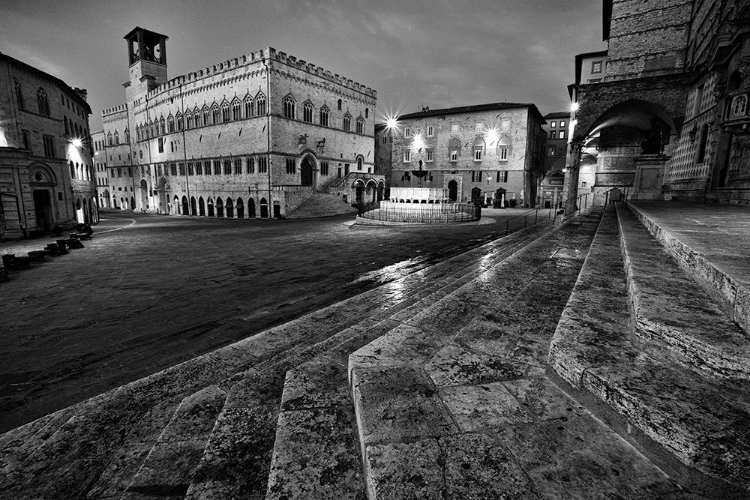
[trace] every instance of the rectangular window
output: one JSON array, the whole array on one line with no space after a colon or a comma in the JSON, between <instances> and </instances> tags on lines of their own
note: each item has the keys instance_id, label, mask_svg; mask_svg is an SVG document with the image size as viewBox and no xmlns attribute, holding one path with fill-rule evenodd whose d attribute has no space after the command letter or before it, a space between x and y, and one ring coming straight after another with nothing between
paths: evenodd
<instances>
[{"instance_id":1,"label":"rectangular window","mask_svg":"<svg viewBox=\"0 0 750 500\"><path fill-rule=\"evenodd\" d=\"M295 159L293 158L286 158L286 173L290 175L294 175L296 171Z\"/></svg>"},{"instance_id":2,"label":"rectangular window","mask_svg":"<svg viewBox=\"0 0 750 500\"><path fill-rule=\"evenodd\" d=\"M267 173L268 167L268 161L267 157L258 157L257 161L258 167L258 172L261 173Z\"/></svg>"},{"instance_id":3,"label":"rectangular window","mask_svg":"<svg viewBox=\"0 0 750 500\"><path fill-rule=\"evenodd\" d=\"M405 181L409 181L411 180L411 176L410 176L409 172L405 172L403 176L402 175L402 180Z\"/></svg>"},{"instance_id":4,"label":"rectangular window","mask_svg":"<svg viewBox=\"0 0 750 500\"><path fill-rule=\"evenodd\" d=\"M427 150L426 151L426 161L429 162L433 162L433 150L429 149Z\"/></svg>"},{"instance_id":5,"label":"rectangular window","mask_svg":"<svg viewBox=\"0 0 750 500\"><path fill-rule=\"evenodd\" d=\"M427 129L427 135L428 137L432 137L434 135L434 131L432 126L428 126Z\"/></svg>"},{"instance_id":6,"label":"rectangular window","mask_svg":"<svg viewBox=\"0 0 750 500\"><path fill-rule=\"evenodd\" d=\"M478 133L483 133L484 129L484 123L482 122L477 122L475 125L475 132Z\"/></svg>"},{"instance_id":7,"label":"rectangular window","mask_svg":"<svg viewBox=\"0 0 750 500\"><path fill-rule=\"evenodd\" d=\"M598 61L594 61L592 62L591 73L601 73L602 71L602 61L600 60Z\"/></svg>"},{"instance_id":8,"label":"rectangular window","mask_svg":"<svg viewBox=\"0 0 750 500\"><path fill-rule=\"evenodd\" d=\"M232 161L229 159L225 159L223 162L223 174L226 175L231 175L232 173Z\"/></svg>"},{"instance_id":9,"label":"rectangular window","mask_svg":"<svg viewBox=\"0 0 750 500\"><path fill-rule=\"evenodd\" d=\"M480 148L478 148L474 150L474 161L482 161L482 149Z\"/></svg>"},{"instance_id":10,"label":"rectangular window","mask_svg":"<svg viewBox=\"0 0 750 500\"><path fill-rule=\"evenodd\" d=\"M459 126L457 123L453 123L451 126L451 134L458 134L459 132Z\"/></svg>"},{"instance_id":11,"label":"rectangular window","mask_svg":"<svg viewBox=\"0 0 750 500\"><path fill-rule=\"evenodd\" d=\"M404 137L408 138L411 137L411 129L408 127L407 126L404 130Z\"/></svg>"},{"instance_id":12,"label":"rectangular window","mask_svg":"<svg viewBox=\"0 0 750 500\"><path fill-rule=\"evenodd\" d=\"M234 175L240 175L242 172L242 158L235 158L234 161Z\"/></svg>"},{"instance_id":13,"label":"rectangular window","mask_svg":"<svg viewBox=\"0 0 750 500\"><path fill-rule=\"evenodd\" d=\"M203 175L203 166L202 162L196 162L195 167L196 176L197 175Z\"/></svg>"},{"instance_id":14,"label":"rectangular window","mask_svg":"<svg viewBox=\"0 0 750 500\"><path fill-rule=\"evenodd\" d=\"M320 164L320 175L327 176L329 175L329 166L327 161L322 161Z\"/></svg>"},{"instance_id":15,"label":"rectangular window","mask_svg":"<svg viewBox=\"0 0 750 500\"><path fill-rule=\"evenodd\" d=\"M551 128L555 128L556 126L556 121L552 120L554 121L551 121L550 126Z\"/></svg>"},{"instance_id":16,"label":"rectangular window","mask_svg":"<svg viewBox=\"0 0 750 500\"><path fill-rule=\"evenodd\" d=\"M177 176L177 166L175 163L171 163L170 166L170 172L172 176Z\"/></svg>"},{"instance_id":17,"label":"rectangular window","mask_svg":"<svg viewBox=\"0 0 750 500\"><path fill-rule=\"evenodd\" d=\"M410 150L406 150L405 152L404 150L404 162L409 162L411 161L410 156Z\"/></svg>"},{"instance_id":18,"label":"rectangular window","mask_svg":"<svg viewBox=\"0 0 750 500\"><path fill-rule=\"evenodd\" d=\"M387 137L385 136L382 137L382 142L383 144L387 143Z\"/></svg>"},{"instance_id":19,"label":"rectangular window","mask_svg":"<svg viewBox=\"0 0 750 500\"><path fill-rule=\"evenodd\" d=\"M510 120L506 119L502 119L504 120L501 120L500 131L505 132L511 131L510 130Z\"/></svg>"},{"instance_id":20,"label":"rectangular window","mask_svg":"<svg viewBox=\"0 0 750 500\"><path fill-rule=\"evenodd\" d=\"M508 148L503 146L500 146L499 151L499 160L502 161L507 160L508 156Z\"/></svg>"},{"instance_id":21,"label":"rectangular window","mask_svg":"<svg viewBox=\"0 0 750 500\"><path fill-rule=\"evenodd\" d=\"M564 120L560 120L559 125L561 128L566 126L566 121Z\"/></svg>"},{"instance_id":22,"label":"rectangular window","mask_svg":"<svg viewBox=\"0 0 750 500\"><path fill-rule=\"evenodd\" d=\"M119 167L117 169L117 174L118 178L121 177L122 177L122 169L123 168Z\"/></svg>"},{"instance_id":23,"label":"rectangular window","mask_svg":"<svg viewBox=\"0 0 750 500\"><path fill-rule=\"evenodd\" d=\"M338 175L337 173L338 178L341 178L342 176L342 170L339 166L338 171Z\"/></svg>"},{"instance_id":24,"label":"rectangular window","mask_svg":"<svg viewBox=\"0 0 750 500\"><path fill-rule=\"evenodd\" d=\"M27 130L22 130L22 135L23 145L24 149L30 149L30 132Z\"/></svg>"},{"instance_id":25,"label":"rectangular window","mask_svg":"<svg viewBox=\"0 0 750 500\"><path fill-rule=\"evenodd\" d=\"M554 146L549 146L548 151L548 156L554 156L556 152L556 147Z\"/></svg>"},{"instance_id":26,"label":"rectangular window","mask_svg":"<svg viewBox=\"0 0 750 500\"><path fill-rule=\"evenodd\" d=\"M188 175L192 176L193 174L194 176L194 166L192 162L188 162Z\"/></svg>"},{"instance_id":27,"label":"rectangular window","mask_svg":"<svg viewBox=\"0 0 750 500\"><path fill-rule=\"evenodd\" d=\"M457 162L457 158L458 152L457 150L451 150L450 153L450 161L453 162Z\"/></svg>"},{"instance_id":28,"label":"rectangular window","mask_svg":"<svg viewBox=\"0 0 750 500\"><path fill-rule=\"evenodd\" d=\"M506 171L498 171L497 174L496 181L506 183L507 181L508 176L508 172Z\"/></svg>"},{"instance_id":29,"label":"rectangular window","mask_svg":"<svg viewBox=\"0 0 750 500\"><path fill-rule=\"evenodd\" d=\"M163 153L164 151L164 143L163 138L159 138L158 141L158 151L159 153Z\"/></svg>"},{"instance_id":30,"label":"rectangular window","mask_svg":"<svg viewBox=\"0 0 750 500\"><path fill-rule=\"evenodd\" d=\"M255 161L253 157L248 157L246 160L246 165L247 173L250 174L254 174L255 172Z\"/></svg>"},{"instance_id":31,"label":"rectangular window","mask_svg":"<svg viewBox=\"0 0 750 500\"><path fill-rule=\"evenodd\" d=\"M559 139L564 139L565 137L565 132L564 130L560 130L558 136Z\"/></svg>"},{"instance_id":32,"label":"rectangular window","mask_svg":"<svg viewBox=\"0 0 750 500\"><path fill-rule=\"evenodd\" d=\"M344 166L344 174L345 176L349 174L350 170L350 165L349 163L345 163Z\"/></svg>"},{"instance_id":33,"label":"rectangular window","mask_svg":"<svg viewBox=\"0 0 750 500\"><path fill-rule=\"evenodd\" d=\"M550 131L550 139L556 139L556 131L552 130L554 131Z\"/></svg>"}]
</instances>

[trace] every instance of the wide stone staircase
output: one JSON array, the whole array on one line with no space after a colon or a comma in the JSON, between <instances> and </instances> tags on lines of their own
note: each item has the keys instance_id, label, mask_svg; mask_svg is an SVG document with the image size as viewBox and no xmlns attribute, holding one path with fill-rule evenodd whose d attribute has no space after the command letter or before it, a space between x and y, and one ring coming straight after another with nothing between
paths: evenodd
<instances>
[{"instance_id":1,"label":"wide stone staircase","mask_svg":"<svg viewBox=\"0 0 750 500\"><path fill-rule=\"evenodd\" d=\"M293 218L297 219L322 217L346 214L354 214L357 210L348 203L343 201L341 197L335 194L314 192L311 196L304 201L296 208L287 214L287 218Z\"/></svg>"},{"instance_id":2,"label":"wide stone staircase","mask_svg":"<svg viewBox=\"0 0 750 500\"><path fill-rule=\"evenodd\" d=\"M747 498L750 465L746 335L692 283L693 296L682 296L691 281L624 207L612 208L575 217L561 225L532 226L299 319L52 414L0 436L0 498L183 499L502 498ZM682 322L673 321L671 312L678 311ZM696 327L709 322L710 331Z\"/></svg>"}]
</instances>

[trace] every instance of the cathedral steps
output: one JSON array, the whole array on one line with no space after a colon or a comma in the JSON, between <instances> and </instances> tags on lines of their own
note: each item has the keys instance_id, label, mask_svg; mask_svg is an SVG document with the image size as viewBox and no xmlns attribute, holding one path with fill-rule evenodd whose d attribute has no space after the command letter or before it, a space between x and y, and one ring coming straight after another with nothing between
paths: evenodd
<instances>
[{"instance_id":1,"label":"cathedral steps","mask_svg":"<svg viewBox=\"0 0 750 500\"><path fill-rule=\"evenodd\" d=\"M707 371L709 375L722 378L750 381L750 340L716 302L706 299L706 294L688 274L680 268L674 260L648 232L632 213L621 205L617 210L621 237L621 243L634 320L634 331L645 347L655 341L682 357L682 365Z\"/></svg>"},{"instance_id":2,"label":"cathedral steps","mask_svg":"<svg viewBox=\"0 0 750 500\"><path fill-rule=\"evenodd\" d=\"M300 219L332 216L346 214L354 214L358 211L350 205L352 204L343 201L341 197L335 194L313 192L312 195L287 214L287 218Z\"/></svg>"},{"instance_id":3,"label":"cathedral steps","mask_svg":"<svg viewBox=\"0 0 750 500\"><path fill-rule=\"evenodd\" d=\"M432 297L442 296L480 272L489 263L498 261L537 237L542 228L533 227L410 274L352 298L231 345L108 392L11 431L0 437L3 473L0 477L0 494L22 498L55 497L78 498L90 493L90 498L119 498L131 483L181 400L206 387L216 385L229 394L216 424L212 439L236 423L247 428L247 417L255 420L259 432L254 436L268 446L260 468L264 493L273 445L278 409L286 371L334 348L353 350L393 328L391 316ZM199 483L210 476L210 450L216 450L215 442L210 439L194 481ZM267 398L247 398L252 391ZM403 274L405 270L397 269L396 274Z\"/></svg>"},{"instance_id":4,"label":"cathedral steps","mask_svg":"<svg viewBox=\"0 0 750 500\"><path fill-rule=\"evenodd\" d=\"M677 346L654 337L645 338L642 316L651 317L653 325L662 322L670 328L683 324L664 320L672 314L669 309L655 309L661 302L674 303L678 313L684 313L682 293L691 287L670 264L659 256L665 252L651 247L651 237L632 223L629 215L619 208L620 220L611 209L605 214L580 275L556 330L549 351L550 366L569 385L572 395L592 409L623 437L645 452L665 471L695 492L711 498L748 498L750 479L750 400L749 383L743 377L728 379L725 370L704 366L705 346L681 337L688 335L701 336L692 329L682 333L670 332L681 341ZM690 323L707 325L709 332L717 321L715 307L701 306L692 311ZM643 291L662 277L673 286L660 290L650 304ZM639 252L645 249L658 255L647 261ZM711 357L722 343L711 341ZM690 345L691 353L686 353L684 345Z\"/></svg>"},{"instance_id":5,"label":"cathedral steps","mask_svg":"<svg viewBox=\"0 0 750 500\"><path fill-rule=\"evenodd\" d=\"M310 442L322 436L319 446L339 449L342 453L336 474L339 479L345 479L347 491L353 487L353 480L361 474L361 464L350 460L353 453L350 436L354 433L346 417L350 410L330 408L321 409L322 417L338 427L321 436L310 433L311 429L299 429L297 425L303 425L293 407L283 403L295 398L288 394L298 377L308 376L308 390L324 399L332 391L348 392L345 375L338 374L339 388L315 383L329 380L315 372L332 366L336 361L343 362L350 353L389 332L401 322L403 317L412 317L476 276L486 267L502 261L537 238L537 231L522 231L502 240L489 243L481 248L487 260L477 267L475 250L463 254L361 295L358 300L366 304L378 296L390 297L377 312L315 345L288 351L286 358L261 363L245 374L232 388L226 405L209 440L195 479L188 492L187 499L226 498L264 498L267 488L269 497L291 488L298 495L308 491L310 499L334 493L333 484L306 484L298 478L292 485L282 481L294 475L299 468L310 465L311 457L304 456L292 457L284 451L297 446L296 437L306 433ZM348 441L344 443L331 443L331 434ZM331 470L326 478L333 478ZM352 310L362 311L361 306Z\"/></svg>"},{"instance_id":6,"label":"cathedral steps","mask_svg":"<svg viewBox=\"0 0 750 500\"><path fill-rule=\"evenodd\" d=\"M546 378L545 365L550 338L579 274L601 214L593 214L541 238L403 323L397 328L352 354L349 359L350 381L363 457L368 498L530 498L587 497L668 498L680 490L665 474Z\"/></svg>"}]
</instances>

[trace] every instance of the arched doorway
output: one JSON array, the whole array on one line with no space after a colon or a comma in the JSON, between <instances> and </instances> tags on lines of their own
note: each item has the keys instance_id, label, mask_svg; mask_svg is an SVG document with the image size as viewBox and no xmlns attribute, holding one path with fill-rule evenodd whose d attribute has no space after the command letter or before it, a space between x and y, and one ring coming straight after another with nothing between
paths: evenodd
<instances>
[{"instance_id":1,"label":"arched doorway","mask_svg":"<svg viewBox=\"0 0 750 500\"><path fill-rule=\"evenodd\" d=\"M301 186L313 186L313 170L314 166L311 158L309 155L304 157L302 161L300 169L301 173Z\"/></svg>"},{"instance_id":2,"label":"arched doorway","mask_svg":"<svg viewBox=\"0 0 750 500\"><path fill-rule=\"evenodd\" d=\"M190 214L194 216L195 214L196 216L196 200L195 198L191 196L190 205L191 205L191 209Z\"/></svg>"},{"instance_id":3,"label":"arched doorway","mask_svg":"<svg viewBox=\"0 0 750 500\"><path fill-rule=\"evenodd\" d=\"M190 214L189 209L187 196L183 195L182 200L182 215L188 215Z\"/></svg>"},{"instance_id":4,"label":"arched doorway","mask_svg":"<svg viewBox=\"0 0 750 500\"><path fill-rule=\"evenodd\" d=\"M141 203L139 208L144 209L148 208L148 185L146 179L141 179L139 189L140 199Z\"/></svg>"},{"instance_id":5,"label":"arched doorway","mask_svg":"<svg viewBox=\"0 0 750 500\"><path fill-rule=\"evenodd\" d=\"M200 196L198 202L199 210L199 214L200 216L204 216L206 215L205 204L204 199Z\"/></svg>"},{"instance_id":6,"label":"arched doorway","mask_svg":"<svg viewBox=\"0 0 750 500\"><path fill-rule=\"evenodd\" d=\"M235 207L236 207L237 218L241 219L244 218L244 206L242 198L241 197L237 199Z\"/></svg>"},{"instance_id":7,"label":"arched doorway","mask_svg":"<svg viewBox=\"0 0 750 500\"><path fill-rule=\"evenodd\" d=\"M354 182L353 186L355 190L355 195L354 204L360 205L364 203L364 193L365 187L362 181L358 179Z\"/></svg>"},{"instance_id":8,"label":"arched doorway","mask_svg":"<svg viewBox=\"0 0 750 500\"><path fill-rule=\"evenodd\" d=\"M227 218L234 218L234 206L233 201L229 196L226 201L226 214Z\"/></svg>"},{"instance_id":9,"label":"arched doorway","mask_svg":"<svg viewBox=\"0 0 750 500\"><path fill-rule=\"evenodd\" d=\"M36 226L39 230L46 231L51 230L55 223L55 211L53 208L54 192L57 184L53 173L46 165L38 164L29 169L30 179L30 186L33 192L33 199L36 222Z\"/></svg>"},{"instance_id":10,"label":"arched doorway","mask_svg":"<svg viewBox=\"0 0 750 500\"><path fill-rule=\"evenodd\" d=\"M213 199L209 197L207 201L207 214L210 218L214 216L214 204Z\"/></svg>"},{"instance_id":11,"label":"arched doorway","mask_svg":"<svg viewBox=\"0 0 750 500\"><path fill-rule=\"evenodd\" d=\"M448 184L448 197L451 202L456 202L458 198L458 184L455 180L451 180Z\"/></svg>"},{"instance_id":12,"label":"arched doorway","mask_svg":"<svg viewBox=\"0 0 750 500\"><path fill-rule=\"evenodd\" d=\"M216 201L215 207L216 209L216 216L219 217L224 217L224 203L222 198L218 197Z\"/></svg>"},{"instance_id":13,"label":"arched doorway","mask_svg":"<svg viewBox=\"0 0 750 500\"><path fill-rule=\"evenodd\" d=\"M269 211L267 199L263 198L260 201L260 214L261 218L269 218Z\"/></svg>"},{"instance_id":14,"label":"arched doorway","mask_svg":"<svg viewBox=\"0 0 750 500\"><path fill-rule=\"evenodd\" d=\"M180 201L177 195L174 195L170 209L170 214L179 214L180 212Z\"/></svg>"},{"instance_id":15,"label":"arched doorway","mask_svg":"<svg viewBox=\"0 0 750 500\"><path fill-rule=\"evenodd\" d=\"M248 217L251 218L256 218L256 209L255 202L253 198L249 198L248 203Z\"/></svg>"}]
</instances>

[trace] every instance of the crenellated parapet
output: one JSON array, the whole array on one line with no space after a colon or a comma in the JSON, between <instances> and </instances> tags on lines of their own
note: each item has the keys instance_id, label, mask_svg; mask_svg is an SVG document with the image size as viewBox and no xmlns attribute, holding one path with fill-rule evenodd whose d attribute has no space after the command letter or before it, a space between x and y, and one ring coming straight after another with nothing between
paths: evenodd
<instances>
[{"instance_id":1,"label":"crenellated parapet","mask_svg":"<svg viewBox=\"0 0 750 500\"><path fill-rule=\"evenodd\" d=\"M127 104L120 105L105 109L102 112L102 117L111 117L111 115L122 114L127 115L128 108Z\"/></svg>"}]
</instances>

